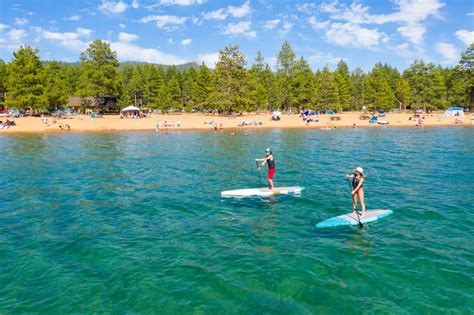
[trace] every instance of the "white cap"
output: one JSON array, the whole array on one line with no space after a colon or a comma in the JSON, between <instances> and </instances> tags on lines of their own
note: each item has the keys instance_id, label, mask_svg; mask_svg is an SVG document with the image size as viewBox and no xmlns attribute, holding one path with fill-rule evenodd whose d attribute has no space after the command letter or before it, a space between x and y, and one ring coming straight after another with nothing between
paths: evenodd
<instances>
[{"instance_id":1,"label":"white cap","mask_svg":"<svg viewBox=\"0 0 474 315\"><path fill-rule=\"evenodd\" d=\"M363 170L364 171L362 167L358 167L354 170L356 171L362 174L363 174Z\"/></svg>"}]
</instances>

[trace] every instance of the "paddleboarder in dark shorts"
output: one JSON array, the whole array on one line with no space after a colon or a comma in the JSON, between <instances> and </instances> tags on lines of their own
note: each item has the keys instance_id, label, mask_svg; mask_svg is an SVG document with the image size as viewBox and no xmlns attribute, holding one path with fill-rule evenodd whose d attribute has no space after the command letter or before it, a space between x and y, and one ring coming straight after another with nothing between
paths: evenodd
<instances>
[{"instance_id":1,"label":"paddleboarder in dark shorts","mask_svg":"<svg viewBox=\"0 0 474 315\"><path fill-rule=\"evenodd\" d=\"M357 210L357 200L358 198L361 204L362 210L361 218L362 217L364 217L366 209L364 198L364 192L363 185L365 181L365 177L363 173L363 168L359 167L357 167L354 172L354 174L348 175L346 175L346 178L352 178L352 188L353 210L354 214Z\"/></svg>"},{"instance_id":2,"label":"paddleboarder in dark shorts","mask_svg":"<svg viewBox=\"0 0 474 315\"><path fill-rule=\"evenodd\" d=\"M260 170L262 166L264 166L266 162L268 166L268 179L269 189L273 190L274 189L273 178L275 171L275 163L271 148L270 150L268 147L265 151L266 155L265 158L256 159L257 163L263 161L261 165L258 169L258 171Z\"/></svg>"}]
</instances>

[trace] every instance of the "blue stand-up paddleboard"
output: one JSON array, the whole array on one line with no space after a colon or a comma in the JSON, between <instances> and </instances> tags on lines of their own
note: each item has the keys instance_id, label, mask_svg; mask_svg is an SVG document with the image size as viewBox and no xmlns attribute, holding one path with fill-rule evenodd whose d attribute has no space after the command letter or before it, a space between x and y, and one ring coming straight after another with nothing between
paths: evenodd
<instances>
[{"instance_id":1,"label":"blue stand-up paddleboard","mask_svg":"<svg viewBox=\"0 0 474 315\"><path fill-rule=\"evenodd\" d=\"M268 197L276 195L284 194L293 195L299 195L304 189L304 187L295 186L293 187L276 187L272 190L265 188L255 188L235 190L225 191L221 192L221 197L234 197L239 198L256 196L261 197Z\"/></svg>"},{"instance_id":2,"label":"blue stand-up paddleboard","mask_svg":"<svg viewBox=\"0 0 474 315\"><path fill-rule=\"evenodd\" d=\"M342 215L324 220L317 224L315 228L328 228L341 226L352 225L358 225L359 221L356 213L350 213L348 214ZM374 210L366 211L365 217L360 217L360 222L363 224L379 220L386 217L391 215L394 212L391 210L378 209Z\"/></svg>"}]
</instances>

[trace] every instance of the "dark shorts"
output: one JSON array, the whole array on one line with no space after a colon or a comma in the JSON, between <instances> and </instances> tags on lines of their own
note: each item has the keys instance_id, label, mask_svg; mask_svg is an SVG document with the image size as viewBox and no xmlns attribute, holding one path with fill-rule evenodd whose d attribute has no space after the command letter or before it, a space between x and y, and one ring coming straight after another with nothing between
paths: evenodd
<instances>
[{"instance_id":1,"label":"dark shorts","mask_svg":"<svg viewBox=\"0 0 474 315\"><path fill-rule=\"evenodd\" d=\"M275 172L275 168L272 168L268 169L268 179L272 180Z\"/></svg>"}]
</instances>

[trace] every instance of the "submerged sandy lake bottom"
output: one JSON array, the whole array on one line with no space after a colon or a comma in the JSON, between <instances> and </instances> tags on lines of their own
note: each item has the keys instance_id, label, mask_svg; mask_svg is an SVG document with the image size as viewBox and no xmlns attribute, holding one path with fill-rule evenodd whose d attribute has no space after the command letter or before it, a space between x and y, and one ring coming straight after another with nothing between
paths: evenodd
<instances>
[{"instance_id":1,"label":"submerged sandy lake bottom","mask_svg":"<svg viewBox=\"0 0 474 315\"><path fill-rule=\"evenodd\" d=\"M165 135L152 132L0 135L0 313L36 312L67 313L75 312L216 313L358 313L362 312L419 313L474 312L474 217L474 128L427 128L418 131L407 129L287 130L248 131L248 135L206 132L176 132ZM365 189L368 209L387 208L395 211L391 217L363 228L351 227L321 231L313 228L318 221L350 211L350 198L344 175L357 166L363 166L367 174ZM277 166L276 185L301 185L307 189L301 197L280 196L269 199L220 199L221 190L257 187L259 183L254 159L262 156L266 146L273 149Z\"/></svg>"}]
</instances>

